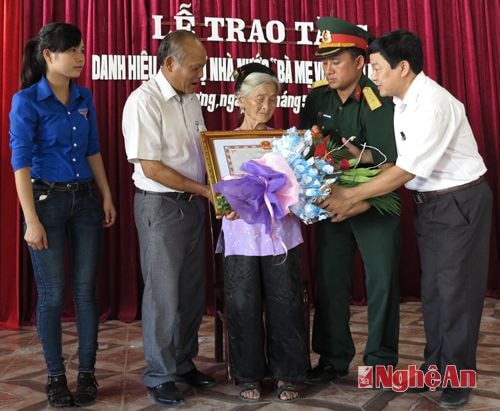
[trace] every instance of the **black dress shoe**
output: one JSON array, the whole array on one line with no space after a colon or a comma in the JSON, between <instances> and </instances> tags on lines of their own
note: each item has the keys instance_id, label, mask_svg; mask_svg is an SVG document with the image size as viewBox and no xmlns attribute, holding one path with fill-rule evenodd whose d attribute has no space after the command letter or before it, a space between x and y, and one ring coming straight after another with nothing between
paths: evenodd
<instances>
[{"instance_id":1,"label":"black dress shoe","mask_svg":"<svg viewBox=\"0 0 500 411\"><path fill-rule=\"evenodd\" d=\"M215 385L215 379L210 376L202 373L195 368L186 373L177 375L176 378L176 382L183 382L188 384L194 387L202 388L206 388Z\"/></svg>"},{"instance_id":2,"label":"black dress shoe","mask_svg":"<svg viewBox=\"0 0 500 411\"><path fill-rule=\"evenodd\" d=\"M457 408L461 407L465 405L469 402L469 398L471 390L465 388L459 389L461 388L451 388L447 387L449 388L444 388L439 401L439 406L446 408Z\"/></svg>"},{"instance_id":3,"label":"black dress shoe","mask_svg":"<svg viewBox=\"0 0 500 411\"><path fill-rule=\"evenodd\" d=\"M155 402L161 405L167 405L172 406L179 405L183 404L184 400L182 393L178 390L173 381L171 381L152 387L148 387L148 391L153 398Z\"/></svg>"},{"instance_id":4,"label":"black dress shoe","mask_svg":"<svg viewBox=\"0 0 500 411\"><path fill-rule=\"evenodd\" d=\"M318 365L312 369L307 372L306 378L304 382L309 385L324 384L332 382L338 378L342 377L348 374L348 370L337 370L333 365L329 364L322 363L318 363Z\"/></svg>"},{"instance_id":5,"label":"black dress shoe","mask_svg":"<svg viewBox=\"0 0 500 411\"><path fill-rule=\"evenodd\" d=\"M73 402L73 397L67 386L67 380L65 374L57 376L49 376L48 381L46 386L46 390L49 403L52 407L72 407L74 403Z\"/></svg>"},{"instance_id":6,"label":"black dress shoe","mask_svg":"<svg viewBox=\"0 0 500 411\"><path fill-rule=\"evenodd\" d=\"M97 387L98 385L93 372L79 372L77 380L77 388L74 399L75 406L86 406L94 403L97 397Z\"/></svg>"}]
</instances>

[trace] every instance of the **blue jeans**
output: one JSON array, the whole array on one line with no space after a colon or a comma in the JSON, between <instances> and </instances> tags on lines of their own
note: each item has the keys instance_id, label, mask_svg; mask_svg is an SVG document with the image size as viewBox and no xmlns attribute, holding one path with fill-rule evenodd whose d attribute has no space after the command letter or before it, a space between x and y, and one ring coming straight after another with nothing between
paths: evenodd
<instances>
[{"instance_id":1,"label":"blue jeans","mask_svg":"<svg viewBox=\"0 0 500 411\"><path fill-rule=\"evenodd\" d=\"M65 374L64 360L62 355L61 311L64 303L65 239L69 240L69 251L71 255L71 280L76 313L79 344L78 348L79 366L78 371L94 371L97 346L98 311L95 287L98 266L103 214L100 201L94 188L71 191L58 191L43 185L34 184L33 191L37 214L47 233L48 249L36 250L29 247L38 292L37 309L37 330L42 346L49 376Z\"/></svg>"}]
</instances>

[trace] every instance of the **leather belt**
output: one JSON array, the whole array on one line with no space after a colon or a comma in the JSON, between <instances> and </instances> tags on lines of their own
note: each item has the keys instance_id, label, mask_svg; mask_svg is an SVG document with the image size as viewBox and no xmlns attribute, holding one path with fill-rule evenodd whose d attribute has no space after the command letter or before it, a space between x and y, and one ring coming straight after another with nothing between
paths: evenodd
<instances>
[{"instance_id":1,"label":"leather belt","mask_svg":"<svg viewBox=\"0 0 500 411\"><path fill-rule=\"evenodd\" d=\"M176 200L186 201L190 202L191 201L197 197L197 195L192 193L186 192L156 192L143 190L136 187L135 188L135 192L138 193L145 195L154 195L163 196Z\"/></svg>"},{"instance_id":2,"label":"leather belt","mask_svg":"<svg viewBox=\"0 0 500 411\"><path fill-rule=\"evenodd\" d=\"M31 181L33 185L42 185L47 187L52 190L61 191L69 191L88 190L94 188L94 184L92 180L79 182L60 183L56 182L51 182L41 179L32 179Z\"/></svg>"},{"instance_id":3,"label":"leather belt","mask_svg":"<svg viewBox=\"0 0 500 411\"><path fill-rule=\"evenodd\" d=\"M471 182L456 186L440 190L431 191L425 192L415 192L413 196L415 203L420 204L432 201L442 197L447 194L448 194L465 190L469 188L477 185L484 181L484 179L482 176L477 179Z\"/></svg>"}]
</instances>

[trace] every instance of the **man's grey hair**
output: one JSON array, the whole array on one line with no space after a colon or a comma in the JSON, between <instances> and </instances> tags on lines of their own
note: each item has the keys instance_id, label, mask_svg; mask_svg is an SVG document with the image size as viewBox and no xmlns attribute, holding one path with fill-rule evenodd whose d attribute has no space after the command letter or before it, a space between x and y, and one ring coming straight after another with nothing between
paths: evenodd
<instances>
[{"instance_id":1,"label":"man's grey hair","mask_svg":"<svg viewBox=\"0 0 500 411\"><path fill-rule=\"evenodd\" d=\"M184 60L186 54L186 50L184 48L184 43L186 39L193 39L201 43L194 33L190 31L186 30L179 30L171 32L164 37L161 42L158 51L158 61L161 67L168 56L173 57L177 63L182 64Z\"/></svg>"}]
</instances>

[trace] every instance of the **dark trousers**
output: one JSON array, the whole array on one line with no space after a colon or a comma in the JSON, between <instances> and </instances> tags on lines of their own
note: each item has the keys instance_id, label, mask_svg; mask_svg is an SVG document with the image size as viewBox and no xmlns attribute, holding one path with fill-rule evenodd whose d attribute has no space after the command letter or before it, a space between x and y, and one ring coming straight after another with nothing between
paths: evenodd
<instances>
[{"instance_id":1,"label":"dark trousers","mask_svg":"<svg viewBox=\"0 0 500 411\"><path fill-rule=\"evenodd\" d=\"M340 370L347 369L355 354L355 349L349 326L350 311L351 279L356 246L360 251L365 269L368 304L368 337L363 358L365 365L396 365L398 360L399 316L399 301L398 272L400 245L400 217L384 215L373 209L339 223L321 222L317 224L317 268L316 273L317 291L312 344L313 350L319 354L321 362L330 363Z\"/></svg>"},{"instance_id":2,"label":"dark trousers","mask_svg":"<svg viewBox=\"0 0 500 411\"><path fill-rule=\"evenodd\" d=\"M229 356L231 371L237 382L261 381L269 372L275 380L303 381L309 362L308 357L303 299L303 283L301 275L299 246L289 250L284 262L285 255L259 257L234 255L224 257L224 289L229 340ZM265 311L265 329L263 321L263 311Z\"/></svg>"},{"instance_id":3,"label":"dark trousers","mask_svg":"<svg viewBox=\"0 0 500 411\"><path fill-rule=\"evenodd\" d=\"M443 373L447 365L455 365L459 369L476 369L476 352L485 291L487 282L492 206L492 194L486 182L465 190L448 194L434 201L417 205L415 222L422 269L422 298L426 345L424 354L426 366L436 364Z\"/></svg>"},{"instance_id":4,"label":"dark trousers","mask_svg":"<svg viewBox=\"0 0 500 411\"><path fill-rule=\"evenodd\" d=\"M192 201L177 200L155 193L142 194L135 193L134 212L139 241L141 266L144 285L142 304L142 325L144 352L147 366L142 375L142 380L146 386L153 387L166 382L175 380L177 374L184 374L194 368L193 358L198 355L198 330L201 323L205 305L205 283L206 279L205 262L205 209L202 199L198 197Z\"/></svg>"}]
</instances>

